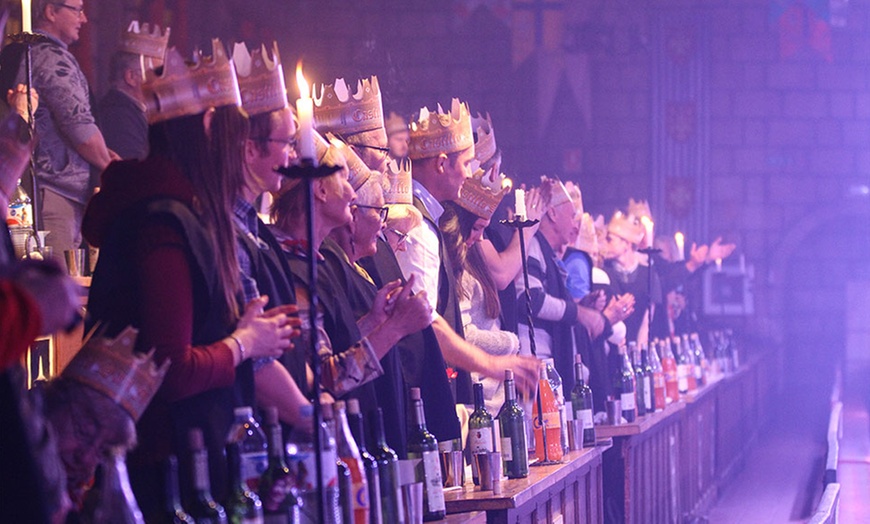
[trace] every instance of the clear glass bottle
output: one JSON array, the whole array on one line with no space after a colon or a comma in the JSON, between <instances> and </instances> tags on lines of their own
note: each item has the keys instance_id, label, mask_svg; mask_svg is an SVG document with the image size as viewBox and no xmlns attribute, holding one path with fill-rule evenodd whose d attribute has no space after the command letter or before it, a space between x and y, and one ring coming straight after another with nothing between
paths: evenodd
<instances>
[{"instance_id":1,"label":"clear glass bottle","mask_svg":"<svg viewBox=\"0 0 870 524\"><path fill-rule=\"evenodd\" d=\"M321 407L325 426L331 438L336 441L336 469L339 491L339 504L342 523L350 524L354 522L353 501L353 482L348 464L339 456L336 436L337 434L333 405L329 404L322 404Z\"/></svg>"},{"instance_id":2,"label":"clear glass bottle","mask_svg":"<svg viewBox=\"0 0 870 524\"><path fill-rule=\"evenodd\" d=\"M569 419L569 411L566 406L566 399L563 387L563 380L561 376L555 368L555 362L553 358L547 358L542 360L546 366L547 376L549 380L551 388L555 394L556 402L559 411L560 423L560 436L564 455L568 450L567 422Z\"/></svg>"},{"instance_id":3,"label":"clear glass bottle","mask_svg":"<svg viewBox=\"0 0 870 524\"><path fill-rule=\"evenodd\" d=\"M365 441L364 421L361 413L358 399L352 398L347 401L348 420L352 435L358 446L365 470L368 489L370 509L370 524L383 524L382 513L380 481L380 473L377 460L368 450Z\"/></svg>"},{"instance_id":4,"label":"clear glass bottle","mask_svg":"<svg viewBox=\"0 0 870 524\"><path fill-rule=\"evenodd\" d=\"M654 375L649 356L649 351L646 345L642 345L640 351L640 366L642 371L641 378L643 385L643 401L646 413L649 414L655 412L654 389Z\"/></svg>"},{"instance_id":5,"label":"clear glass bottle","mask_svg":"<svg viewBox=\"0 0 870 524\"><path fill-rule=\"evenodd\" d=\"M559 413L554 393L550 385L545 364L541 361L539 371L538 397L533 407L533 418L535 422L535 438L539 444L536 449L536 458L543 462L561 461L563 454L560 433Z\"/></svg>"},{"instance_id":6,"label":"clear glass bottle","mask_svg":"<svg viewBox=\"0 0 870 524\"><path fill-rule=\"evenodd\" d=\"M328 430L324 421L320 426L321 436L323 483L325 493L326 517L322 521L319 515L317 483L316 455L313 435L300 428L313 427L313 405L305 405L300 408L302 422L290 432L286 447L287 464L295 481L296 498L300 501L300 521L304 524L335 524L341 521L341 511L339 494L335 439Z\"/></svg>"},{"instance_id":7,"label":"clear glass bottle","mask_svg":"<svg viewBox=\"0 0 870 524\"><path fill-rule=\"evenodd\" d=\"M410 388L410 395L412 414L412 423L409 428L408 445L408 459L420 459L416 472L416 480L423 483L423 519L426 521L443 519L446 515L445 505L437 439L427 430L424 409L420 388Z\"/></svg>"},{"instance_id":8,"label":"clear glass bottle","mask_svg":"<svg viewBox=\"0 0 870 524\"><path fill-rule=\"evenodd\" d=\"M369 489L364 466L359 448L350 430L346 414L346 404L342 401L338 401L333 405L336 422L336 437L338 455L347 465L350 471L353 489L352 493L353 515L353 524L369 524L370 514L371 507L369 499Z\"/></svg>"},{"instance_id":9,"label":"clear glass bottle","mask_svg":"<svg viewBox=\"0 0 870 524\"><path fill-rule=\"evenodd\" d=\"M241 445L238 441L226 445L226 454L228 466L229 492L225 507L230 524L264 524L263 513L263 507L259 497L249 489L242 477Z\"/></svg>"},{"instance_id":10,"label":"clear glass bottle","mask_svg":"<svg viewBox=\"0 0 870 524\"><path fill-rule=\"evenodd\" d=\"M655 411L660 411L664 409L667 403L666 384L665 376L661 360L659 357L659 353L661 346L659 340L654 340L649 352L650 360L653 376L653 393L654 407Z\"/></svg>"},{"instance_id":11,"label":"clear glass bottle","mask_svg":"<svg viewBox=\"0 0 870 524\"><path fill-rule=\"evenodd\" d=\"M237 442L240 444L242 471L243 480L251 491L258 492L260 479L268 464L268 445L266 436L253 416L253 409L248 406L234 408L235 419L228 434L226 444Z\"/></svg>"}]
</instances>

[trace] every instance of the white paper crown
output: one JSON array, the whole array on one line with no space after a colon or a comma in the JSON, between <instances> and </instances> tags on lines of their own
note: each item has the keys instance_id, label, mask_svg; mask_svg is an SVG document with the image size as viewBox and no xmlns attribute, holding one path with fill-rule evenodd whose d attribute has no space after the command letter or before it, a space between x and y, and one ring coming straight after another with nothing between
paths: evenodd
<instances>
[{"instance_id":1,"label":"white paper crown","mask_svg":"<svg viewBox=\"0 0 870 524\"><path fill-rule=\"evenodd\" d=\"M314 101L314 119L316 129L322 133L331 132L344 136L385 127L381 94L376 75L370 78L357 81L357 92L352 94L349 87L343 78L336 79L334 85L321 85L319 97L316 86L312 86L312 97Z\"/></svg>"},{"instance_id":2,"label":"white paper crown","mask_svg":"<svg viewBox=\"0 0 870 524\"><path fill-rule=\"evenodd\" d=\"M462 151L474 146L474 142L468 105L455 98L451 102L451 110L445 113L439 104L436 112L431 112L425 107L421 108L418 119L410 124L409 157L413 160L435 157L443 153L448 154Z\"/></svg>"},{"instance_id":3,"label":"white paper crown","mask_svg":"<svg viewBox=\"0 0 870 524\"><path fill-rule=\"evenodd\" d=\"M277 42L273 42L271 49L271 59L265 45L250 52L244 43L235 43L233 51L233 61L237 75L242 105L246 112L251 116L279 110L288 106L285 80L278 49Z\"/></svg>"},{"instance_id":4,"label":"white paper crown","mask_svg":"<svg viewBox=\"0 0 870 524\"><path fill-rule=\"evenodd\" d=\"M472 128L475 138L474 147L475 145L475 159L482 165L494 157L497 152L497 148L492 121L488 112L484 118L478 113L476 117L472 117Z\"/></svg>"},{"instance_id":5,"label":"white paper crown","mask_svg":"<svg viewBox=\"0 0 870 524\"><path fill-rule=\"evenodd\" d=\"M383 191L386 204L413 204L412 167L410 159L404 156L403 158L395 159L388 163L386 172L382 178Z\"/></svg>"},{"instance_id":6,"label":"white paper crown","mask_svg":"<svg viewBox=\"0 0 870 524\"><path fill-rule=\"evenodd\" d=\"M503 174L495 176L493 171L485 172L479 168L471 177L463 182L457 204L473 214L485 219L490 219L503 198L511 189L511 180L506 178Z\"/></svg>"},{"instance_id":7,"label":"white paper crown","mask_svg":"<svg viewBox=\"0 0 870 524\"><path fill-rule=\"evenodd\" d=\"M120 45L120 50L128 53L140 55L150 58L163 59L167 48L170 35L170 28L168 27L162 32L160 26L155 24L152 29L147 22L140 25L139 21L133 20L122 34Z\"/></svg>"}]
</instances>

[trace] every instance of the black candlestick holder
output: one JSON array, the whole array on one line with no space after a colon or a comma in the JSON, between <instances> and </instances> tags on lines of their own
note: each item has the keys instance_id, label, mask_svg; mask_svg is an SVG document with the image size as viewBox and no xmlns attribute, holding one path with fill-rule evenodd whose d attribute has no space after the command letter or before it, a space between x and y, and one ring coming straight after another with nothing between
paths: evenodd
<instances>
[{"instance_id":1,"label":"black candlestick holder","mask_svg":"<svg viewBox=\"0 0 870 524\"><path fill-rule=\"evenodd\" d=\"M526 319L529 329L529 341L530 351L533 356L537 357L536 345L530 291L526 250L524 235L523 230L539 223L539 220L529 220L522 216L517 216L512 220L503 220L499 223L518 230L519 236L522 263L522 267L524 286L524 301L525 305ZM560 462L550 460L548 450L546 428L543 417L542 400L540 395L536 395L536 404L538 411L537 423L540 424L542 431L543 460L534 463L532 466L543 466L557 464Z\"/></svg>"},{"instance_id":2,"label":"black candlestick holder","mask_svg":"<svg viewBox=\"0 0 870 524\"><path fill-rule=\"evenodd\" d=\"M316 323L319 300L317 288L317 247L314 242L314 206L313 181L333 174L340 170L341 166L325 165L317 165L313 159L304 158L296 165L276 168L276 172L287 178L301 180L307 184L306 195L308 250L308 270L309 282L308 286L309 306L308 316L310 334L308 338L313 382L313 437L315 449L318 498L318 510L321 521L325 521L326 510L325 493L323 482L322 446L320 429L322 418L322 409L320 401L321 387L321 368L318 353Z\"/></svg>"},{"instance_id":3,"label":"black candlestick holder","mask_svg":"<svg viewBox=\"0 0 870 524\"><path fill-rule=\"evenodd\" d=\"M652 279L654 268L654 260L653 255L661 253L661 249L649 247L651 248L647 248L639 249L638 252L647 255L648 261L648 293L647 314L648 318L647 341L647 348L651 348L652 329L653 325L652 310Z\"/></svg>"}]
</instances>

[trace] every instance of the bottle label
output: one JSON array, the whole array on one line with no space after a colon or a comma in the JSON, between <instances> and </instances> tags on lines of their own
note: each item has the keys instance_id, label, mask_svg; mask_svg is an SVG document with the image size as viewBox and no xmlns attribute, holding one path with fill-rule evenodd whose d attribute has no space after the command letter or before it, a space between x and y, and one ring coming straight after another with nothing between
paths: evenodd
<instances>
[{"instance_id":1,"label":"bottle label","mask_svg":"<svg viewBox=\"0 0 870 524\"><path fill-rule=\"evenodd\" d=\"M468 440L468 447L471 452L475 452L486 451L490 452L494 451L492 433L491 428L481 428L479 429L469 429Z\"/></svg>"},{"instance_id":2,"label":"bottle label","mask_svg":"<svg viewBox=\"0 0 870 524\"><path fill-rule=\"evenodd\" d=\"M443 484L438 453L437 451L423 451L422 456L417 453L408 453L409 458L422 458L421 462L417 466L416 474L417 480L423 482L424 496L429 513L432 513L445 511L445 503L443 491Z\"/></svg>"},{"instance_id":3,"label":"bottle label","mask_svg":"<svg viewBox=\"0 0 870 524\"><path fill-rule=\"evenodd\" d=\"M621 401L621 407L623 411L627 411L636 409L635 395L633 391L629 393L622 393L620 397Z\"/></svg>"},{"instance_id":4,"label":"bottle label","mask_svg":"<svg viewBox=\"0 0 870 524\"><path fill-rule=\"evenodd\" d=\"M512 442L511 437L501 437L501 451L502 457L504 461L513 461L512 450Z\"/></svg>"},{"instance_id":5,"label":"bottle label","mask_svg":"<svg viewBox=\"0 0 870 524\"><path fill-rule=\"evenodd\" d=\"M643 379L644 397L644 404L647 411L653 411L654 408L652 398L652 388L651 381L649 376L645 376Z\"/></svg>"},{"instance_id":6,"label":"bottle label","mask_svg":"<svg viewBox=\"0 0 870 524\"><path fill-rule=\"evenodd\" d=\"M576 419L581 421L581 425L584 430L587 429L593 428L594 426L593 416L592 409L584 409L576 411Z\"/></svg>"},{"instance_id":7,"label":"bottle label","mask_svg":"<svg viewBox=\"0 0 870 524\"><path fill-rule=\"evenodd\" d=\"M246 517L241 520L242 524L264 524L264 521L262 517L257 516L255 517Z\"/></svg>"},{"instance_id":8,"label":"bottle label","mask_svg":"<svg viewBox=\"0 0 870 524\"><path fill-rule=\"evenodd\" d=\"M264 511L271 513L280 512L288 508L292 499L291 495L293 486L293 478L290 476L282 476L273 479L271 485L267 486L264 485L260 495Z\"/></svg>"},{"instance_id":9,"label":"bottle label","mask_svg":"<svg viewBox=\"0 0 870 524\"><path fill-rule=\"evenodd\" d=\"M194 480L194 488L197 490L206 490L210 489L209 480L209 476L207 459L205 453L195 452L193 458Z\"/></svg>"},{"instance_id":10,"label":"bottle label","mask_svg":"<svg viewBox=\"0 0 870 524\"><path fill-rule=\"evenodd\" d=\"M241 453L241 470L242 478L250 490L256 493L258 491L260 479L262 475L268 467L268 454L264 451L262 452Z\"/></svg>"}]
</instances>

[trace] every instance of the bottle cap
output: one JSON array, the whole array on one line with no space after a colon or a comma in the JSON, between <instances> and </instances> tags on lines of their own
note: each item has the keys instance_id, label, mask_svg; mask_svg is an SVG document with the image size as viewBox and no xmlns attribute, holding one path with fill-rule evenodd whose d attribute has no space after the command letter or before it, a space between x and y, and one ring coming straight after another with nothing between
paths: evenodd
<instances>
[{"instance_id":1,"label":"bottle cap","mask_svg":"<svg viewBox=\"0 0 870 524\"><path fill-rule=\"evenodd\" d=\"M204 449L204 440L202 430L198 428L193 428L189 430L188 436L188 440L189 446L192 451L199 451Z\"/></svg>"},{"instance_id":2,"label":"bottle cap","mask_svg":"<svg viewBox=\"0 0 870 524\"><path fill-rule=\"evenodd\" d=\"M514 380L514 375L512 370L505 370L505 380Z\"/></svg>"},{"instance_id":3,"label":"bottle cap","mask_svg":"<svg viewBox=\"0 0 870 524\"><path fill-rule=\"evenodd\" d=\"M476 395L480 390L480 394L483 394L483 383L479 382L473 384L473 393Z\"/></svg>"},{"instance_id":4,"label":"bottle cap","mask_svg":"<svg viewBox=\"0 0 870 524\"><path fill-rule=\"evenodd\" d=\"M412 401L421 400L421 395L420 388L413 387L411 388L410 389L410 397Z\"/></svg>"},{"instance_id":5,"label":"bottle cap","mask_svg":"<svg viewBox=\"0 0 870 524\"><path fill-rule=\"evenodd\" d=\"M575 354L575 364L582 364L582 356L579 354Z\"/></svg>"},{"instance_id":6,"label":"bottle cap","mask_svg":"<svg viewBox=\"0 0 870 524\"><path fill-rule=\"evenodd\" d=\"M271 426L279 424L278 409L274 406L269 406L264 408L264 418L265 424Z\"/></svg>"},{"instance_id":7,"label":"bottle cap","mask_svg":"<svg viewBox=\"0 0 870 524\"><path fill-rule=\"evenodd\" d=\"M243 417L246 418L253 418L253 411L252 407L248 406L238 407L234 408L234 416L237 418Z\"/></svg>"},{"instance_id":8,"label":"bottle cap","mask_svg":"<svg viewBox=\"0 0 870 524\"><path fill-rule=\"evenodd\" d=\"M347 411L349 414L356 415L360 414L359 400L355 398L347 399Z\"/></svg>"},{"instance_id":9,"label":"bottle cap","mask_svg":"<svg viewBox=\"0 0 870 524\"><path fill-rule=\"evenodd\" d=\"M333 408L335 412L342 412L346 410L346 405L344 401L337 401L333 404Z\"/></svg>"}]
</instances>

